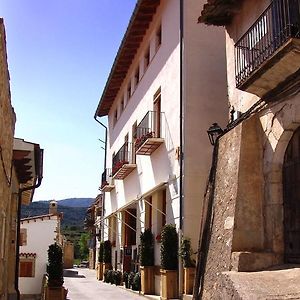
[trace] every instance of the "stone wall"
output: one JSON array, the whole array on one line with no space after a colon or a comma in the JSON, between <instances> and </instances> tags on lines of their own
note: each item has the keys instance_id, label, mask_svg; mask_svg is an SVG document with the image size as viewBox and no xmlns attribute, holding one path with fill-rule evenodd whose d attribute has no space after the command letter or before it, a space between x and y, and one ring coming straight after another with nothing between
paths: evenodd
<instances>
[{"instance_id":1,"label":"stone wall","mask_svg":"<svg viewBox=\"0 0 300 300\"><path fill-rule=\"evenodd\" d=\"M15 225L15 216L12 211L16 208L12 206L12 164L13 142L15 119L15 115L11 103L10 98L9 75L7 63L6 44L5 33L3 19L0 19L0 161L1 159L0 168L0 295L2 295L3 299L7 299L8 295L8 289L12 282L8 282L9 275L10 266L8 265L10 260L10 250L12 241L11 238L11 228L14 223Z\"/></svg>"},{"instance_id":2,"label":"stone wall","mask_svg":"<svg viewBox=\"0 0 300 300\"><path fill-rule=\"evenodd\" d=\"M217 297L216 293L220 290L219 279L222 271L230 270L232 244L233 236L233 230L235 210L235 201L237 197L238 165L239 165L241 144L240 139L242 128L241 124L220 139L219 147L214 200L213 217L206 267L206 271L204 277L204 288L203 299L213 299Z\"/></svg>"},{"instance_id":3,"label":"stone wall","mask_svg":"<svg viewBox=\"0 0 300 300\"><path fill-rule=\"evenodd\" d=\"M220 299L223 297L222 292L224 285L222 276L222 272L231 270L240 271L251 271L264 268L272 264L271 254L264 253L264 238L263 205L264 189L263 164L262 130L260 124L258 116L254 116L249 119L244 121L232 130L227 133L220 139L216 175L213 212L205 275L204 276L204 290L203 299Z\"/></svg>"}]
</instances>

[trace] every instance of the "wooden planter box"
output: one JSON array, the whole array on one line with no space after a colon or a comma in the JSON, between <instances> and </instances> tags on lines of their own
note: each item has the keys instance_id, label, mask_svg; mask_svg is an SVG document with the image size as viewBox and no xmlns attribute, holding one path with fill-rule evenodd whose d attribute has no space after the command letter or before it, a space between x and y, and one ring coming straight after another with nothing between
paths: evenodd
<instances>
[{"instance_id":1,"label":"wooden planter box","mask_svg":"<svg viewBox=\"0 0 300 300\"><path fill-rule=\"evenodd\" d=\"M103 280L103 263L98 263L97 266L97 280Z\"/></svg>"},{"instance_id":2,"label":"wooden planter box","mask_svg":"<svg viewBox=\"0 0 300 300\"><path fill-rule=\"evenodd\" d=\"M155 279L154 274L155 276L155 267L153 266L140 266L141 276L141 290L142 294L155 294Z\"/></svg>"},{"instance_id":3,"label":"wooden planter box","mask_svg":"<svg viewBox=\"0 0 300 300\"><path fill-rule=\"evenodd\" d=\"M188 268L184 268L184 294L193 294L193 287L195 275L196 269L195 267L190 267Z\"/></svg>"},{"instance_id":4,"label":"wooden planter box","mask_svg":"<svg viewBox=\"0 0 300 300\"><path fill-rule=\"evenodd\" d=\"M62 300L66 299L66 292L64 288L65 287L46 287L46 300Z\"/></svg>"},{"instance_id":5,"label":"wooden planter box","mask_svg":"<svg viewBox=\"0 0 300 300\"><path fill-rule=\"evenodd\" d=\"M178 274L176 270L166 270L162 269L160 270L161 278L161 299L164 300L176 298L178 298Z\"/></svg>"}]
</instances>

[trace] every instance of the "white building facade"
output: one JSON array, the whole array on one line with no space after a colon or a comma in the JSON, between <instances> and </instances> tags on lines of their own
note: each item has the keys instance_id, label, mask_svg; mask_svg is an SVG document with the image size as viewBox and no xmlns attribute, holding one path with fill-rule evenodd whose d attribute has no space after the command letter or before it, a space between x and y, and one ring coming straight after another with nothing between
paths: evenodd
<instances>
[{"instance_id":1,"label":"white building facade","mask_svg":"<svg viewBox=\"0 0 300 300\"><path fill-rule=\"evenodd\" d=\"M201 220L201 208L210 165L212 148L209 142L206 131L214 121L223 125L227 123L226 86L225 37L223 29L213 28L197 24L197 17L203 5L202 1L191 0L185 1L174 0L156 1L139 0L137 4L120 47L94 117L108 117L108 133L106 163L106 169L102 176L101 189L104 195L104 240L109 239L113 244L112 263L114 268L129 271L138 269L138 256L139 234L146 228L150 228L155 238L155 264L159 270L160 262L160 235L163 224L175 224L181 236L191 238L193 248L196 250ZM160 277L158 272L156 278L156 294L160 289ZM217 81L218 89L213 87Z\"/></svg>"},{"instance_id":2,"label":"white building facade","mask_svg":"<svg viewBox=\"0 0 300 300\"><path fill-rule=\"evenodd\" d=\"M60 229L60 222L61 214L49 214L45 215L27 218L21 220L20 256L19 265L19 288L22 299L35 299L32 297L37 297L38 300L41 293L43 278L45 273L48 260L48 249L50 245L58 241Z\"/></svg>"}]
</instances>

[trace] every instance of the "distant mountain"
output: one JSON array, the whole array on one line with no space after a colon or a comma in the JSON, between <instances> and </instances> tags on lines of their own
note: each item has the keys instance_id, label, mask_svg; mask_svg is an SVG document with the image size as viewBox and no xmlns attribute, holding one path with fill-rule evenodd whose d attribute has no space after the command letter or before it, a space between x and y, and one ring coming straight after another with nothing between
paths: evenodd
<instances>
[{"instance_id":1,"label":"distant mountain","mask_svg":"<svg viewBox=\"0 0 300 300\"><path fill-rule=\"evenodd\" d=\"M61 205L71 207L88 207L94 202L95 198L68 198L66 199L58 200L58 204Z\"/></svg>"},{"instance_id":2,"label":"distant mountain","mask_svg":"<svg viewBox=\"0 0 300 300\"><path fill-rule=\"evenodd\" d=\"M56 200L60 206L61 205L71 207L88 207L94 202L95 198L68 198L66 199ZM50 200L42 200L36 201L34 202L44 203L48 203L53 200L52 199Z\"/></svg>"},{"instance_id":3,"label":"distant mountain","mask_svg":"<svg viewBox=\"0 0 300 300\"><path fill-rule=\"evenodd\" d=\"M93 198L71 198L69 199L58 200L58 212L62 212L63 214L62 226L71 226L75 225L82 228L84 221L87 209L94 200ZM49 204L50 200L48 201L37 201L33 202L28 206L23 205L21 209L21 218L23 218L41 215L48 214L49 212Z\"/></svg>"}]
</instances>

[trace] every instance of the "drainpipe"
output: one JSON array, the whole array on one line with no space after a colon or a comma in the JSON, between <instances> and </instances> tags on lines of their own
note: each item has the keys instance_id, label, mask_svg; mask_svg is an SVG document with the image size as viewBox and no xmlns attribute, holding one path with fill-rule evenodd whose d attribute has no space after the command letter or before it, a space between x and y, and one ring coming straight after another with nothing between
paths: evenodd
<instances>
[{"instance_id":1,"label":"drainpipe","mask_svg":"<svg viewBox=\"0 0 300 300\"><path fill-rule=\"evenodd\" d=\"M22 197L22 193L26 191L35 189L39 187L41 185L43 177L43 169L42 165L43 161L43 151L41 148L40 153L40 167L38 176L36 184L25 188L19 189L18 198L17 219L17 227L16 248L16 255L15 276L15 288L17 295L17 300L20 300L19 281L19 257L20 251L19 247L20 247L19 243L20 239L20 229L21 211Z\"/></svg>"},{"instance_id":2,"label":"drainpipe","mask_svg":"<svg viewBox=\"0 0 300 300\"><path fill-rule=\"evenodd\" d=\"M104 162L104 171L106 171L106 163L107 147L107 134L108 130L107 126L102 123L102 122L97 119L97 115L95 113L94 117L95 121L101 125L103 128L104 126L105 132L105 145L104 149L105 147Z\"/></svg>"},{"instance_id":3,"label":"drainpipe","mask_svg":"<svg viewBox=\"0 0 300 300\"><path fill-rule=\"evenodd\" d=\"M180 247L182 239L183 231L183 224L184 198L183 183L184 177L183 179L184 159L184 134L183 130L184 124L183 120L184 116L183 97L183 63L184 59L183 54L184 54L183 35L184 26L183 17L183 0L180 0L180 29L179 33L180 37L180 88L179 94L180 92L180 157L180 176L179 181L180 189L179 187L180 192L179 199L180 202L179 207L180 212L179 221L179 237L178 242ZM179 274L178 278L179 282L178 287L179 285L179 292L180 298L183 293L182 289L183 275L183 268L181 260L179 258L178 262L178 266Z\"/></svg>"},{"instance_id":4,"label":"drainpipe","mask_svg":"<svg viewBox=\"0 0 300 300\"><path fill-rule=\"evenodd\" d=\"M104 170L106 173L106 168L107 150L107 136L108 130L107 126L97 119L97 111L94 116L95 121L101 125L105 130L105 141L104 152L105 150L104 159ZM103 221L104 223L105 205L105 193L102 193L102 205L101 218ZM101 239L103 239L104 233L104 226L101 226Z\"/></svg>"}]
</instances>

